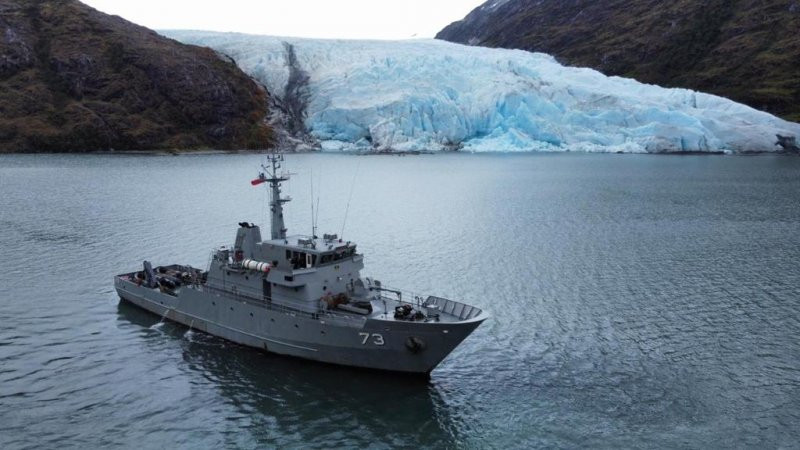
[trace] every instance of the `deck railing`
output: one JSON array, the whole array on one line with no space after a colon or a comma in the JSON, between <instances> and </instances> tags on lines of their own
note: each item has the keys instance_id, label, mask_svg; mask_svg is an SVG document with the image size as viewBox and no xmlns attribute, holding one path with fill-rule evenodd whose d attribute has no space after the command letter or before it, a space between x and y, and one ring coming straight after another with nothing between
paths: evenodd
<instances>
[{"instance_id":1,"label":"deck railing","mask_svg":"<svg viewBox=\"0 0 800 450\"><path fill-rule=\"evenodd\" d=\"M437 306L440 312L458 317L459 320L467 320L476 317L482 313L482 309L459 302L434 296L429 296L424 302L423 306Z\"/></svg>"},{"instance_id":2,"label":"deck railing","mask_svg":"<svg viewBox=\"0 0 800 450\"><path fill-rule=\"evenodd\" d=\"M262 292L248 289L239 289L235 292L212 287L205 284L185 286L214 295L222 296L251 304L267 309L311 318L316 320L330 318L361 323L366 320L367 316L357 316L325 310L311 312L273 303L270 298L264 297ZM379 293L379 299L390 305L397 302L418 307L425 307L436 306L440 313L456 317L460 320L467 320L476 317L482 313L482 309L456 301L434 296L428 296L424 298L420 295L410 292L405 292L390 288L384 288ZM396 299L382 293L387 291L400 294ZM391 307L386 311L391 314L395 308Z\"/></svg>"},{"instance_id":3,"label":"deck railing","mask_svg":"<svg viewBox=\"0 0 800 450\"><path fill-rule=\"evenodd\" d=\"M381 286L382 291L386 291L399 294L398 298L402 298L401 303L412 304L410 305L420 307L437 306L440 313L451 315L456 317L460 320L467 320L476 317L482 313L482 309L456 301L434 296L424 296L415 292L407 291L385 286ZM382 295L381 298L389 298Z\"/></svg>"},{"instance_id":4,"label":"deck railing","mask_svg":"<svg viewBox=\"0 0 800 450\"><path fill-rule=\"evenodd\" d=\"M311 318L316 320L328 318L332 318L361 323L365 321L367 317L361 317L336 313L331 311L323 310L316 312L310 312L273 303L270 298L265 298L261 292L244 289L240 289L234 292L208 286L209 285L200 285L199 289L206 293L225 297L255 305L262 308L289 314ZM192 287L197 289L197 286Z\"/></svg>"}]
</instances>

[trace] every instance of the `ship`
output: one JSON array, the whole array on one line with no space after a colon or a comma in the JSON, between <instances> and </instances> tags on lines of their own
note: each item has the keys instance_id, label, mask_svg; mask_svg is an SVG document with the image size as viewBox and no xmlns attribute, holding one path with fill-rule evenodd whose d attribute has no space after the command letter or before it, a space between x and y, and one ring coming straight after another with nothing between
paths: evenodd
<instances>
[{"instance_id":1,"label":"ship","mask_svg":"<svg viewBox=\"0 0 800 450\"><path fill-rule=\"evenodd\" d=\"M252 186L265 185L269 187L270 239L262 239L260 227L250 222L239 222L233 245L213 248L207 270L179 264L155 266L144 260L140 270L114 276L114 286L121 299L168 320L243 345L273 353L326 363L427 376L490 315L482 308L434 295L417 295L385 285L376 278L360 276L364 266L364 254L358 251L356 243L330 233L318 238L314 227L311 235L288 235L284 217L284 205L292 199L282 196L281 187L291 176L282 170L284 155L270 152Z\"/></svg>"}]
</instances>

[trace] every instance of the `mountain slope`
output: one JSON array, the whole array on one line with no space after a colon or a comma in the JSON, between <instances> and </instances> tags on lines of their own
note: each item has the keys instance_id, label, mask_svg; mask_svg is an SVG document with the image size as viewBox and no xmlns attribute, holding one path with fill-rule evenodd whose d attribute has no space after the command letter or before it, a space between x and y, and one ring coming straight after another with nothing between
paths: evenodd
<instances>
[{"instance_id":1,"label":"mountain slope","mask_svg":"<svg viewBox=\"0 0 800 450\"><path fill-rule=\"evenodd\" d=\"M800 3L796 0L679 0L668 2L657 0L490 0L470 13L467 17L444 28L436 38L467 44L545 52L570 65L592 67L607 74L631 77L644 82L699 90L721 95L796 121L800 121L800 32Z\"/></svg>"},{"instance_id":2,"label":"mountain slope","mask_svg":"<svg viewBox=\"0 0 800 450\"><path fill-rule=\"evenodd\" d=\"M74 0L0 0L0 151L84 151L114 149L221 148L265 147L272 131L263 124L267 93L232 63L222 59L212 50L179 43L117 17L104 14Z\"/></svg>"},{"instance_id":3,"label":"mountain slope","mask_svg":"<svg viewBox=\"0 0 800 450\"><path fill-rule=\"evenodd\" d=\"M468 46L433 40L384 41L320 40L195 31L164 31L167 35L186 43L208 46L234 58L242 69L265 85L285 111L288 128L309 135L322 149L377 150L443 150L461 148L472 151L545 151L662 152L708 151L740 152L777 150L775 134L800 136L800 126L720 97L682 89L667 89L617 77L607 77L594 70L562 66L546 54Z\"/></svg>"}]
</instances>

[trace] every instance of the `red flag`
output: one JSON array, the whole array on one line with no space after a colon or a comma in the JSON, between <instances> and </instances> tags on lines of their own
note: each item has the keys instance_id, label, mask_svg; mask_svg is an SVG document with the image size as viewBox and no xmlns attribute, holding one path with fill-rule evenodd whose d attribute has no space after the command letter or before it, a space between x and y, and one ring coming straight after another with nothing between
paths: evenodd
<instances>
[{"instance_id":1,"label":"red flag","mask_svg":"<svg viewBox=\"0 0 800 450\"><path fill-rule=\"evenodd\" d=\"M260 177L251 181L251 185L256 186L265 182L267 180L265 179Z\"/></svg>"}]
</instances>

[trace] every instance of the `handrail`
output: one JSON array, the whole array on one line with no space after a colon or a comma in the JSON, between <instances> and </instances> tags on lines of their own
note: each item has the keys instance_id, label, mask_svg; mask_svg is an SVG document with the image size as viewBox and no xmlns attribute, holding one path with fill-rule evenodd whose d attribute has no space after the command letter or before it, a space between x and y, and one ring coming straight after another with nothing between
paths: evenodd
<instances>
[{"instance_id":1,"label":"handrail","mask_svg":"<svg viewBox=\"0 0 800 450\"><path fill-rule=\"evenodd\" d=\"M433 296L429 296L425 301L424 305L427 306L434 305L439 307L439 311L443 313L458 317L459 320L467 320L478 316L483 312L480 308L460 302L439 297Z\"/></svg>"},{"instance_id":2,"label":"handrail","mask_svg":"<svg viewBox=\"0 0 800 450\"><path fill-rule=\"evenodd\" d=\"M299 315L316 320L323 318L329 318L338 319L355 323L363 323L371 316L358 316L346 314L341 314L326 310L320 310L316 312L311 312L273 303L271 298L264 298L263 293L255 290L238 288L236 292L213 287L204 284L187 284L183 287L202 291L214 295L219 295L239 301L248 302L262 308L295 315ZM460 320L469 320L482 314L482 309L468 304L435 296L422 297L409 291L405 292L414 297L417 307L424 307L437 306L440 313L456 317ZM378 293L378 299L393 302L415 306L415 304L402 300L402 294L398 300ZM379 292L385 291L395 293L402 293L402 291L387 287L379 289ZM131 276L136 272L124 275Z\"/></svg>"},{"instance_id":3,"label":"handrail","mask_svg":"<svg viewBox=\"0 0 800 450\"><path fill-rule=\"evenodd\" d=\"M384 286L372 289L381 292L391 292L396 294L399 298L393 299L380 294L380 298L419 307L435 306L439 306L439 312L456 317L460 320L467 320L476 317L482 313L482 309L465 303L436 296L429 295L425 296L409 291L404 291L392 287ZM415 304L408 301L402 300L403 296L414 297Z\"/></svg>"},{"instance_id":4,"label":"handrail","mask_svg":"<svg viewBox=\"0 0 800 450\"><path fill-rule=\"evenodd\" d=\"M404 290L399 288L383 285L379 288L384 291L399 292L402 296L402 298L414 299L413 304L410 300L408 301L402 301L400 302L418 306L422 306L426 303L428 298L432 297L439 298L446 300L444 297L432 296L428 294L424 294L408 290ZM454 302L454 300L450 300L448 301Z\"/></svg>"},{"instance_id":5,"label":"handrail","mask_svg":"<svg viewBox=\"0 0 800 450\"><path fill-rule=\"evenodd\" d=\"M200 286L203 291L214 294L220 294L226 297L236 300L252 302L253 304L266 309L292 314L299 314L314 319L318 319L322 317L330 317L358 322L363 322L367 318L334 313L329 311L324 310L314 313L273 303L271 298L266 299L261 296L248 295L248 290L252 293L257 292L246 289L238 290L235 293L227 290L212 287L204 284Z\"/></svg>"}]
</instances>

